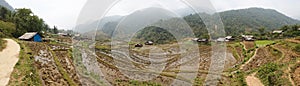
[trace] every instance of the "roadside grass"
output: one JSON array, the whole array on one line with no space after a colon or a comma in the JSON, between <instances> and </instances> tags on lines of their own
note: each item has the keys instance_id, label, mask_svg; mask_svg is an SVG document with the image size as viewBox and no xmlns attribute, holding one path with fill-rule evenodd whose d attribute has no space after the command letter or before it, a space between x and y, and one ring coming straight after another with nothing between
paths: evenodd
<instances>
[{"instance_id":1,"label":"roadside grass","mask_svg":"<svg viewBox=\"0 0 300 86\"><path fill-rule=\"evenodd\" d=\"M4 48L5 49L7 41L6 41L2 39L0 39L0 50L1 52Z\"/></svg>"},{"instance_id":2,"label":"roadside grass","mask_svg":"<svg viewBox=\"0 0 300 86\"><path fill-rule=\"evenodd\" d=\"M264 47L268 45L276 43L274 42L276 41L268 40L257 40L259 41L255 41L256 46L259 47Z\"/></svg>"},{"instance_id":3,"label":"roadside grass","mask_svg":"<svg viewBox=\"0 0 300 86\"><path fill-rule=\"evenodd\" d=\"M16 41L19 43L19 44L21 48L19 55L19 60L16 64L12 73L10 77L10 80L8 86L42 86L41 81L39 77L38 71L34 64L34 58L32 58L32 52L28 47L27 48L23 42Z\"/></svg>"},{"instance_id":4,"label":"roadside grass","mask_svg":"<svg viewBox=\"0 0 300 86\"><path fill-rule=\"evenodd\" d=\"M244 72L242 71L236 71L235 73L229 76L231 81L230 84L230 86L247 86L247 85L246 81L244 77L246 76Z\"/></svg>"}]
</instances>

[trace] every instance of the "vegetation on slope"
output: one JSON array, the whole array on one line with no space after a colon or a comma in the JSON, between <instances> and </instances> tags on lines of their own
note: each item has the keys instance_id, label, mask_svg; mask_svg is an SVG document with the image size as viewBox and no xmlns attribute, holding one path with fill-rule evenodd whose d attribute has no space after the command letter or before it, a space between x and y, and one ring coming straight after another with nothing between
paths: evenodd
<instances>
[{"instance_id":1,"label":"vegetation on slope","mask_svg":"<svg viewBox=\"0 0 300 86\"><path fill-rule=\"evenodd\" d=\"M292 37L299 36L300 32L296 30L300 27L292 24L300 24L300 21L290 18L274 10L269 9L255 8L248 8L250 9L232 10L219 13L221 17L224 24L226 34L229 35L235 36L239 36L242 34L250 34L254 35L259 39L264 39L279 38L275 34L271 34L271 31L279 29L281 29L285 32L283 33L284 37ZM193 14L183 17L183 18L193 31L196 37L201 38L209 38L208 33L208 32L204 23L201 18L198 14ZM154 30L155 27L145 27L141 32L143 33L138 33L138 37L144 39L149 39L160 36L167 36L164 40L172 41L173 40L168 37L173 35L166 33L167 31L158 30ZM107 26L104 26L105 30L103 32L111 35L114 27L118 23L116 22L113 23L108 23ZM173 18L171 19L170 19L158 21L158 23L163 23L178 22L178 18ZM210 15L211 14L202 13L198 13L205 18L212 18L212 16L216 16L216 14ZM170 24L171 27L183 27L182 24ZM163 43L162 41L158 41L158 42ZM178 29L174 28L172 29L176 30ZM165 28L159 28L162 29L167 29ZM158 37L161 38L163 37Z\"/></svg>"},{"instance_id":2,"label":"vegetation on slope","mask_svg":"<svg viewBox=\"0 0 300 86\"><path fill-rule=\"evenodd\" d=\"M34 58L32 58L32 51L26 46L23 43L19 42L20 46L21 46L21 50L19 56L19 60L17 64L16 64L12 73L10 77L10 80L8 86L30 86L28 85L42 86L37 69L34 65Z\"/></svg>"},{"instance_id":3,"label":"vegetation on slope","mask_svg":"<svg viewBox=\"0 0 300 86\"><path fill-rule=\"evenodd\" d=\"M1 38L0 36L0 50L1 52L4 48L5 50L6 45L6 41L2 39Z\"/></svg>"},{"instance_id":4,"label":"vegetation on slope","mask_svg":"<svg viewBox=\"0 0 300 86\"><path fill-rule=\"evenodd\" d=\"M172 42L175 40L176 40L174 36L170 33L162 28L153 26L148 27L144 28L145 29L139 32L138 33L136 37L138 39L140 39L144 41L153 41L154 43L161 44Z\"/></svg>"},{"instance_id":5,"label":"vegetation on slope","mask_svg":"<svg viewBox=\"0 0 300 86\"><path fill-rule=\"evenodd\" d=\"M282 78L282 76L284 72L281 70L280 69L280 65L279 65L275 63L269 63L265 65L261 67L260 67L259 71L258 69L257 77L260 78L263 84L269 86L280 86L289 84L287 80L288 79Z\"/></svg>"}]
</instances>

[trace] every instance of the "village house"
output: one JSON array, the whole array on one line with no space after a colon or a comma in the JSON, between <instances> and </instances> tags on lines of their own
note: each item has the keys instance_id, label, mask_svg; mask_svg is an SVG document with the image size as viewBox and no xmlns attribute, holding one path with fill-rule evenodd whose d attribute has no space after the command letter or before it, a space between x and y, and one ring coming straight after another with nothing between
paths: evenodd
<instances>
[{"instance_id":1,"label":"village house","mask_svg":"<svg viewBox=\"0 0 300 86\"><path fill-rule=\"evenodd\" d=\"M136 44L135 47L143 47L143 44Z\"/></svg>"},{"instance_id":2,"label":"village house","mask_svg":"<svg viewBox=\"0 0 300 86\"><path fill-rule=\"evenodd\" d=\"M62 37L71 36L67 33L58 33L59 36L64 36Z\"/></svg>"},{"instance_id":3,"label":"village house","mask_svg":"<svg viewBox=\"0 0 300 86\"><path fill-rule=\"evenodd\" d=\"M41 42L42 42L42 37L36 32L29 32L27 33L26 33L18 38L18 39L28 41Z\"/></svg>"},{"instance_id":4,"label":"village house","mask_svg":"<svg viewBox=\"0 0 300 86\"><path fill-rule=\"evenodd\" d=\"M298 31L300 31L300 28L298 28Z\"/></svg>"},{"instance_id":5,"label":"village house","mask_svg":"<svg viewBox=\"0 0 300 86\"><path fill-rule=\"evenodd\" d=\"M155 43L152 41L147 41L146 40L145 45L153 45Z\"/></svg>"},{"instance_id":6,"label":"village house","mask_svg":"<svg viewBox=\"0 0 300 86\"><path fill-rule=\"evenodd\" d=\"M208 39L206 39L194 38L195 39L191 39L195 42L200 42L204 43L208 42Z\"/></svg>"},{"instance_id":7,"label":"village house","mask_svg":"<svg viewBox=\"0 0 300 86\"><path fill-rule=\"evenodd\" d=\"M235 40L233 36L226 36L225 39L225 41L234 41Z\"/></svg>"},{"instance_id":8,"label":"village house","mask_svg":"<svg viewBox=\"0 0 300 86\"><path fill-rule=\"evenodd\" d=\"M254 41L255 39L253 35L242 35L244 41Z\"/></svg>"},{"instance_id":9,"label":"village house","mask_svg":"<svg viewBox=\"0 0 300 86\"><path fill-rule=\"evenodd\" d=\"M271 33L276 34L282 34L283 32L283 30L275 30Z\"/></svg>"}]
</instances>

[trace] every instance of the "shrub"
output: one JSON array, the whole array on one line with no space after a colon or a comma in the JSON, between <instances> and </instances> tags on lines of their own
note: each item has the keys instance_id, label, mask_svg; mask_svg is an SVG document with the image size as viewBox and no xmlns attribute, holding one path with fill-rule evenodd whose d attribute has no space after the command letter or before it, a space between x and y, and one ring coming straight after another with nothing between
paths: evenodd
<instances>
[{"instance_id":1,"label":"shrub","mask_svg":"<svg viewBox=\"0 0 300 86\"><path fill-rule=\"evenodd\" d=\"M293 50L297 52L300 52L300 44L297 44L294 48Z\"/></svg>"}]
</instances>

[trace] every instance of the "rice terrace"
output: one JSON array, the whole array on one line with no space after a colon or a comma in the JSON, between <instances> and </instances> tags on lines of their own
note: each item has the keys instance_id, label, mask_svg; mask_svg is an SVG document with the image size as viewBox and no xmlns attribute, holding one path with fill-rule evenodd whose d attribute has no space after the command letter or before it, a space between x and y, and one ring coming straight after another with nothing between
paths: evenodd
<instances>
[{"instance_id":1,"label":"rice terrace","mask_svg":"<svg viewBox=\"0 0 300 86\"><path fill-rule=\"evenodd\" d=\"M299 9L294 9L300 1L288 0L282 1L276 0L272 1L268 0L265 1L229 0L225 2L220 0L165 0L167 1L155 0L150 1L144 0L68 0L62 1L56 0L34 1L0 0L0 86L300 86L300 18Z\"/></svg>"}]
</instances>

